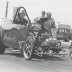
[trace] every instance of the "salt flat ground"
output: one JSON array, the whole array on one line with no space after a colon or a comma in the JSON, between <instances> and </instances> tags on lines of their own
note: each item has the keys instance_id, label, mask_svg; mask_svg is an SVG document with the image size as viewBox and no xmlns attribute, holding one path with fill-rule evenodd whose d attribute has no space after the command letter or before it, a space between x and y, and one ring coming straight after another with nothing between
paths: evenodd
<instances>
[{"instance_id":1,"label":"salt flat ground","mask_svg":"<svg viewBox=\"0 0 72 72\"><path fill-rule=\"evenodd\" d=\"M4 54L1 54L0 57L0 72L72 72L72 61L69 56L69 55L64 56L66 57L60 56L45 56L44 58L40 58L36 56L37 57L34 57L31 61L27 61L18 53L13 53L13 49L11 48L7 49L6 49Z\"/></svg>"}]
</instances>

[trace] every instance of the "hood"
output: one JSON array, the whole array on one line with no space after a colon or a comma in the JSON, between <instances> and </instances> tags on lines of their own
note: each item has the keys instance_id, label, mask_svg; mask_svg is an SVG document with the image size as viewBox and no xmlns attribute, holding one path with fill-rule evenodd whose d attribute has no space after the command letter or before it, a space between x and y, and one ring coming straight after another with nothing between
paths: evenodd
<instances>
[{"instance_id":1,"label":"hood","mask_svg":"<svg viewBox=\"0 0 72 72\"><path fill-rule=\"evenodd\" d=\"M17 24L13 24L13 20L11 19L5 18L1 18L0 21L0 26L5 30L9 30L13 28L19 29L24 27L24 25Z\"/></svg>"}]
</instances>

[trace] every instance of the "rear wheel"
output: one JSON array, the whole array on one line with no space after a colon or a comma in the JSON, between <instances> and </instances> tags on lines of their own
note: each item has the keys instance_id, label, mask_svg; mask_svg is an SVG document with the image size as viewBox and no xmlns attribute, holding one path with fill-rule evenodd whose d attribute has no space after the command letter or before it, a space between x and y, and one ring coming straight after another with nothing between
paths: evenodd
<instances>
[{"instance_id":1,"label":"rear wheel","mask_svg":"<svg viewBox=\"0 0 72 72\"><path fill-rule=\"evenodd\" d=\"M3 33L4 31L0 25L0 54L3 54L5 50L5 47L2 42L3 41L2 38L3 40L2 36L3 38Z\"/></svg>"},{"instance_id":2,"label":"rear wheel","mask_svg":"<svg viewBox=\"0 0 72 72\"><path fill-rule=\"evenodd\" d=\"M69 54L70 54L70 57L72 61L72 49Z\"/></svg>"},{"instance_id":3,"label":"rear wheel","mask_svg":"<svg viewBox=\"0 0 72 72\"><path fill-rule=\"evenodd\" d=\"M31 60L33 56L33 47L34 47L33 43L28 40L26 40L24 44L23 53L24 58L27 60Z\"/></svg>"},{"instance_id":4,"label":"rear wheel","mask_svg":"<svg viewBox=\"0 0 72 72\"><path fill-rule=\"evenodd\" d=\"M69 41L69 38L65 38L64 41L67 42Z\"/></svg>"},{"instance_id":5,"label":"rear wheel","mask_svg":"<svg viewBox=\"0 0 72 72\"><path fill-rule=\"evenodd\" d=\"M0 45L0 54L3 54L5 51L5 46L1 44Z\"/></svg>"}]
</instances>

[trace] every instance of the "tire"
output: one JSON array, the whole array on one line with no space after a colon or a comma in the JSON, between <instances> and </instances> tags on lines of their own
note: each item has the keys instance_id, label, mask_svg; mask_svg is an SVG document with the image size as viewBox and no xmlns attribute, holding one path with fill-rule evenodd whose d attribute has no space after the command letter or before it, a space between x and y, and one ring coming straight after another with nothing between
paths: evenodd
<instances>
[{"instance_id":1,"label":"tire","mask_svg":"<svg viewBox=\"0 0 72 72\"><path fill-rule=\"evenodd\" d=\"M2 36L3 38L3 33L4 31L0 25L0 54L3 54L5 50L5 47L2 42L3 41Z\"/></svg>"},{"instance_id":2,"label":"tire","mask_svg":"<svg viewBox=\"0 0 72 72\"><path fill-rule=\"evenodd\" d=\"M64 38L65 43L66 42L69 42L69 38Z\"/></svg>"},{"instance_id":3,"label":"tire","mask_svg":"<svg viewBox=\"0 0 72 72\"><path fill-rule=\"evenodd\" d=\"M23 51L23 55L26 61L27 60L31 60L33 56L33 47L34 47L33 43L28 40L26 40L24 44Z\"/></svg>"},{"instance_id":4,"label":"tire","mask_svg":"<svg viewBox=\"0 0 72 72\"><path fill-rule=\"evenodd\" d=\"M72 59L72 49L69 54L70 56L71 61Z\"/></svg>"},{"instance_id":5,"label":"tire","mask_svg":"<svg viewBox=\"0 0 72 72\"><path fill-rule=\"evenodd\" d=\"M67 38L66 41L69 42L69 38Z\"/></svg>"},{"instance_id":6,"label":"tire","mask_svg":"<svg viewBox=\"0 0 72 72\"><path fill-rule=\"evenodd\" d=\"M3 54L5 51L5 46L2 44L0 44L0 54Z\"/></svg>"}]
</instances>

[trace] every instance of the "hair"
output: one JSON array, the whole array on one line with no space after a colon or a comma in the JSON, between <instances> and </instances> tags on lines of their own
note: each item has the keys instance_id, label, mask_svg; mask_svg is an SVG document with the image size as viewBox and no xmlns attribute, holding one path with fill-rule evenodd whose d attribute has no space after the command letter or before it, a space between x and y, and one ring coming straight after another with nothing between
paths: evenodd
<instances>
[{"instance_id":1,"label":"hair","mask_svg":"<svg viewBox=\"0 0 72 72\"><path fill-rule=\"evenodd\" d=\"M42 11L42 13L45 13L45 11Z\"/></svg>"}]
</instances>

